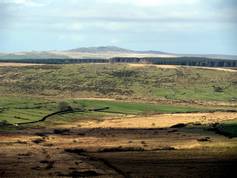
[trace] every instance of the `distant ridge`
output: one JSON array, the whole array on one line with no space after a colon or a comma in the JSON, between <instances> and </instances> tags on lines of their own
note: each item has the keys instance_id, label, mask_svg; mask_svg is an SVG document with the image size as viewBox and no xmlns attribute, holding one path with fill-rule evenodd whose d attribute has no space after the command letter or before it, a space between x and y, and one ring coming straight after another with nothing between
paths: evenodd
<instances>
[{"instance_id":1,"label":"distant ridge","mask_svg":"<svg viewBox=\"0 0 237 178\"><path fill-rule=\"evenodd\" d=\"M83 47L69 50L67 51L76 52L93 53L102 53L104 52L109 53L113 52L118 53L130 53L147 54L171 54L169 53L158 51L149 50L145 51L131 50L123 48L122 48L115 46L100 46L98 47Z\"/></svg>"},{"instance_id":2,"label":"distant ridge","mask_svg":"<svg viewBox=\"0 0 237 178\"><path fill-rule=\"evenodd\" d=\"M122 48L115 46L98 46L96 47L83 47L67 50L62 50L40 51L17 52L5 53L0 53L0 60L15 59L50 59L109 59L117 57L127 58L131 57L132 58L142 58L146 57L153 58L166 58L189 57L198 57L216 59L222 59L237 60L237 55L232 55L210 54L181 54L162 52L163 51L147 50L141 51L137 50L133 50Z\"/></svg>"},{"instance_id":3,"label":"distant ridge","mask_svg":"<svg viewBox=\"0 0 237 178\"><path fill-rule=\"evenodd\" d=\"M130 50L114 46L102 46L98 47L83 47L69 50L69 51L74 52L79 52L94 53L110 52L128 53L132 53L135 51L131 50Z\"/></svg>"}]
</instances>

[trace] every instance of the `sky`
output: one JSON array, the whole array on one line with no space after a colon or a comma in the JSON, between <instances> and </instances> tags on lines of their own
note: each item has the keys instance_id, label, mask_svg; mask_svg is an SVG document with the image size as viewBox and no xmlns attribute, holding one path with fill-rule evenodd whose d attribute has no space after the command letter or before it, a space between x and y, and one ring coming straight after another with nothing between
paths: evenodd
<instances>
[{"instance_id":1,"label":"sky","mask_svg":"<svg viewBox=\"0 0 237 178\"><path fill-rule=\"evenodd\" d=\"M40 50L66 50L80 47L99 46L116 46L136 50L154 50L177 53L210 54L237 54L237 0L0 0L0 51L4 52Z\"/></svg>"}]
</instances>

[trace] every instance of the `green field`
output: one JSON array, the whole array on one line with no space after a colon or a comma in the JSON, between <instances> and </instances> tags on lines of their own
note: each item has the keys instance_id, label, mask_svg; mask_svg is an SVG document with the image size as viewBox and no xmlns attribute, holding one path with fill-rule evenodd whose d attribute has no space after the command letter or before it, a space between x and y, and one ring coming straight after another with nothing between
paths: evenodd
<instances>
[{"instance_id":1,"label":"green field","mask_svg":"<svg viewBox=\"0 0 237 178\"><path fill-rule=\"evenodd\" d=\"M199 108L197 107L183 106L163 104L137 103L116 101L110 101L88 100L74 100L70 99L62 100L51 100L29 97L11 97L0 97L0 110L1 108L0 116L0 120L5 120L12 124L21 123L25 123L39 120L43 117L51 113L55 112L59 110L59 103L63 101L70 105L74 109L82 108L87 109L101 108L106 107L110 108L106 110L101 112L83 112L85 113L78 112L66 114L61 115L53 116L53 120L56 121L71 119L75 119L80 118L86 116L94 117L98 117L105 116L111 114L115 115L116 114L133 114L137 115L141 114L174 113L197 112L208 111L212 109Z\"/></svg>"}]
</instances>

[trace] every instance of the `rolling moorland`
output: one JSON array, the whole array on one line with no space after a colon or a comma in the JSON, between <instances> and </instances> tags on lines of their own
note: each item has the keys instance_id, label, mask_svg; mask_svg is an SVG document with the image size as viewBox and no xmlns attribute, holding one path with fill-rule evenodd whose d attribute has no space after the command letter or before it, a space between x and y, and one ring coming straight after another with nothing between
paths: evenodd
<instances>
[{"instance_id":1,"label":"rolling moorland","mask_svg":"<svg viewBox=\"0 0 237 178\"><path fill-rule=\"evenodd\" d=\"M95 177L189 177L232 177L231 172L234 172L237 161L236 153L237 139L237 71L234 67L230 68L214 68L128 63L119 64L115 63L65 64L22 64L0 63L0 153L1 157L0 166L0 177L28 176ZM24 168L24 172L20 171Z\"/></svg>"}]
</instances>

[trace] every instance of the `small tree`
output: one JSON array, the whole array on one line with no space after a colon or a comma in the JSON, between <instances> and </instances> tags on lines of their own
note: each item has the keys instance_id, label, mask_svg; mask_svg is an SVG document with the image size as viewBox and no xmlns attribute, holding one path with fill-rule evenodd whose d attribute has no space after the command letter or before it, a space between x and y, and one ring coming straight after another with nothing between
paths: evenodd
<instances>
[{"instance_id":1,"label":"small tree","mask_svg":"<svg viewBox=\"0 0 237 178\"><path fill-rule=\"evenodd\" d=\"M9 125L8 121L4 120L0 120L0 126L4 126Z\"/></svg>"},{"instance_id":2,"label":"small tree","mask_svg":"<svg viewBox=\"0 0 237 178\"><path fill-rule=\"evenodd\" d=\"M217 86L213 86L215 92L224 92L224 89L221 87Z\"/></svg>"},{"instance_id":3,"label":"small tree","mask_svg":"<svg viewBox=\"0 0 237 178\"><path fill-rule=\"evenodd\" d=\"M61 111L72 111L73 109L70 105L70 104L64 101L60 102L58 105L58 109Z\"/></svg>"}]
</instances>

